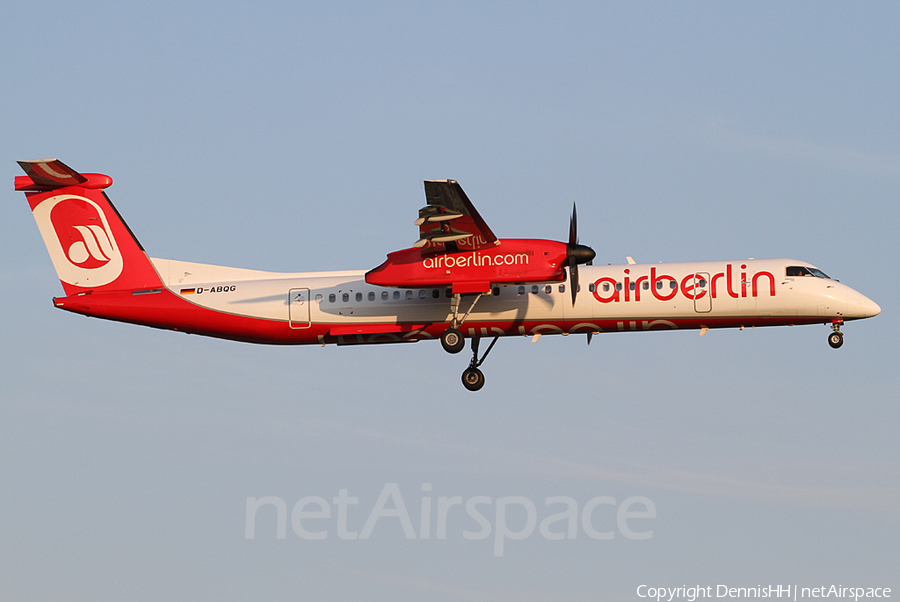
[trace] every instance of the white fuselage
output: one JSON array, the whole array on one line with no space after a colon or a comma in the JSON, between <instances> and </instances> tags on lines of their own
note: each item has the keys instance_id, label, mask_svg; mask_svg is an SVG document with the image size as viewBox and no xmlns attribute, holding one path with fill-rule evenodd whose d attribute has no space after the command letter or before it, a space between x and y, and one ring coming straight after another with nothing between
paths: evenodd
<instances>
[{"instance_id":1,"label":"white fuselage","mask_svg":"<svg viewBox=\"0 0 900 602\"><path fill-rule=\"evenodd\" d=\"M787 276L788 266L813 267L809 263L786 259L582 266L580 275L581 289L573 307L566 283L529 284L494 287L493 294L481 296L462 328L469 336L482 336L679 328L707 328L832 322L870 317L881 311L876 304L846 285L827 277ZM293 340L271 341L287 343L342 342L385 342L431 338L453 319L449 292L442 288L396 289L366 284L363 271L295 273L274 273L155 259L151 260L168 289L185 300L209 310L252 319L289 323ZM466 313L474 297L463 298L459 313Z\"/></svg>"}]
</instances>

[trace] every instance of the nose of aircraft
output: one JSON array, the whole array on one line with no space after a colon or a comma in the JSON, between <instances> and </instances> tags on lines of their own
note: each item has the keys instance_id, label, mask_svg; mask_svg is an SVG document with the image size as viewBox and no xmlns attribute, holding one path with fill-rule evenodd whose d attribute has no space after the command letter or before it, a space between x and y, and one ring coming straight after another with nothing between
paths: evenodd
<instances>
[{"instance_id":1,"label":"nose of aircraft","mask_svg":"<svg viewBox=\"0 0 900 602\"><path fill-rule=\"evenodd\" d=\"M877 315L882 311L879 305L870 299L866 297L861 295L862 299L860 304L862 312L865 318L872 317Z\"/></svg>"},{"instance_id":2,"label":"nose of aircraft","mask_svg":"<svg viewBox=\"0 0 900 602\"><path fill-rule=\"evenodd\" d=\"M854 319L867 318L878 315L881 311L880 306L870 299L859 293L851 289L851 293L846 297L846 317Z\"/></svg>"}]
</instances>

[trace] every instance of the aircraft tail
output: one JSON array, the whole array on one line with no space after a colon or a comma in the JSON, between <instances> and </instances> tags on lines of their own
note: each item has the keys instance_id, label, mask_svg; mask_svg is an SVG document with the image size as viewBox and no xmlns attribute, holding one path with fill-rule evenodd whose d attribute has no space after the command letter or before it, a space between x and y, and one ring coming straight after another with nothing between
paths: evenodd
<instances>
[{"instance_id":1,"label":"aircraft tail","mask_svg":"<svg viewBox=\"0 0 900 602\"><path fill-rule=\"evenodd\" d=\"M25 193L46 246L66 294L70 296L109 291L135 291L162 288L162 282L144 250L103 190L112 184L112 179L107 175L76 172L55 158L18 162L28 175L15 177L15 189Z\"/></svg>"}]
</instances>

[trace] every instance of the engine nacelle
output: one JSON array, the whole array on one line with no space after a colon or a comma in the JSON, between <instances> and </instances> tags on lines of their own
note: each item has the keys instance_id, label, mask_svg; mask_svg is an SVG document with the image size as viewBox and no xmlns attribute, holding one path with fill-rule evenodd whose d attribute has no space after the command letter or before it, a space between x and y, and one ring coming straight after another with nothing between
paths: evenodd
<instances>
[{"instance_id":1,"label":"engine nacelle","mask_svg":"<svg viewBox=\"0 0 900 602\"><path fill-rule=\"evenodd\" d=\"M431 253L419 248L410 248L390 253L384 263L365 274L366 283L381 286L407 288L452 286L454 293L467 293L488 292L492 284L507 284L532 282L563 281L566 277L567 247L565 243L538 239L501 239L500 244L489 249L443 253Z\"/></svg>"}]
</instances>

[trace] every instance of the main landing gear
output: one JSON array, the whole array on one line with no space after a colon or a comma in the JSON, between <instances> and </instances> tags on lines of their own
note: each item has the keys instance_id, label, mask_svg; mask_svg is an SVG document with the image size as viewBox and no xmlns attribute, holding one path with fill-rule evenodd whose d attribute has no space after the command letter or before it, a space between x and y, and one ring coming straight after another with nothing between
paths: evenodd
<instances>
[{"instance_id":1,"label":"main landing gear","mask_svg":"<svg viewBox=\"0 0 900 602\"><path fill-rule=\"evenodd\" d=\"M479 299L487 293L477 293L470 307L463 316L459 319L459 307L462 295L456 292L451 298L451 308L453 312L453 316L450 327L441 334L440 338L441 344L445 351L455 354L461 352L465 345L465 339L459 328L474 308ZM473 335L471 344L473 356L467 369L463 372L461 380L466 389L470 391L478 391L484 386L485 378L479 367L485 360L500 336L495 337L481 358L477 357L481 337Z\"/></svg>"},{"instance_id":2,"label":"main landing gear","mask_svg":"<svg viewBox=\"0 0 900 602\"><path fill-rule=\"evenodd\" d=\"M453 312L453 317L450 328L443 332L440 337L442 346L446 352L454 354L459 353L464 348L465 344L464 338L459 328L471 312L480 298L485 293L478 293L468 310L460 320L459 315L459 306L462 294L456 293L452 296L451 303L451 308Z\"/></svg>"},{"instance_id":3,"label":"main landing gear","mask_svg":"<svg viewBox=\"0 0 900 602\"><path fill-rule=\"evenodd\" d=\"M440 337L441 344L446 352L454 354L459 353L465 347L465 341L463 335L458 329L451 327L442 333Z\"/></svg>"},{"instance_id":4,"label":"main landing gear","mask_svg":"<svg viewBox=\"0 0 900 602\"><path fill-rule=\"evenodd\" d=\"M488 348L482 357L478 359L478 350L480 341L480 337L474 336L471 343L473 356L467 369L463 372L461 380L466 389L470 391L477 391L481 389L485 382L485 378L479 367L484 361L499 338L499 336L494 337Z\"/></svg>"},{"instance_id":5,"label":"main landing gear","mask_svg":"<svg viewBox=\"0 0 900 602\"><path fill-rule=\"evenodd\" d=\"M843 336L840 331L840 327L844 320L837 320L832 323L832 328L833 332L828 336L828 342L831 347L835 349L840 348L843 343Z\"/></svg>"}]
</instances>

